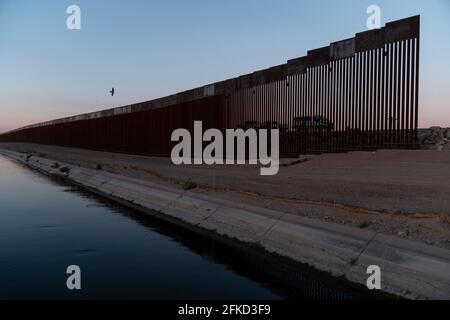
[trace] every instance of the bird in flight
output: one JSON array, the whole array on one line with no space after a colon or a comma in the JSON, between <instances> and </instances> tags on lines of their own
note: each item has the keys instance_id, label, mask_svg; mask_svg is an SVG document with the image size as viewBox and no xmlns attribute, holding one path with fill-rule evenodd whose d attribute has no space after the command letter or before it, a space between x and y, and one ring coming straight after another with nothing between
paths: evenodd
<instances>
[{"instance_id":1,"label":"bird in flight","mask_svg":"<svg viewBox=\"0 0 450 320\"><path fill-rule=\"evenodd\" d=\"M112 95L110 96L114 96L115 92L114 86L111 90L111 91L108 92Z\"/></svg>"}]
</instances>

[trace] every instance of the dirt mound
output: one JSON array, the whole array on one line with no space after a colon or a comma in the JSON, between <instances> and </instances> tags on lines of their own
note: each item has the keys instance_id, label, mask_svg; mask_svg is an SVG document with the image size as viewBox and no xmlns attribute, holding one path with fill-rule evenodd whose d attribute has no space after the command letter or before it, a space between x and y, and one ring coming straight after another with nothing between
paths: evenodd
<instances>
[{"instance_id":1,"label":"dirt mound","mask_svg":"<svg viewBox=\"0 0 450 320\"><path fill-rule=\"evenodd\" d=\"M432 127L428 129L419 129L418 133L418 137L419 143L423 149L434 150L450 150L450 128Z\"/></svg>"}]
</instances>

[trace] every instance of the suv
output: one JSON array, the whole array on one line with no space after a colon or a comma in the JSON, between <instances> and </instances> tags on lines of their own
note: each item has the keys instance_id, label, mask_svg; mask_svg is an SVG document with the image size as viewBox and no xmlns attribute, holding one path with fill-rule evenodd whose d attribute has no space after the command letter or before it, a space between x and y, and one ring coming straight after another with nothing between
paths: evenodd
<instances>
[{"instance_id":1,"label":"suv","mask_svg":"<svg viewBox=\"0 0 450 320\"><path fill-rule=\"evenodd\" d=\"M286 132L289 130L289 126L288 125L284 123L280 123L275 121L267 121L263 123L261 127L263 129L279 129L281 133L282 132Z\"/></svg>"},{"instance_id":2,"label":"suv","mask_svg":"<svg viewBox=\"0 0 450 320\"><path fill-rule=\"evenodd\" d=\"M262 124L261 128L266 129L279 129L280 125L278 122L274 121L267 121Z\"/></svg>"},{"instance_id":3,"label":"suv","mask_svg":"<svg viewBox=\"0 0 450 320\"><path fill-rule=\"evenodd\" d=\"M259 122L252 120L248 121L247 121L242 125L239 127L244 130L252 129L256 129L256 130L260 128L260 126Z\"/></svg>"},{"instance_id":4,"label":"suv","mask_svg":"<svg viewBox=\"0 0 450 320\"><path fill-rule=\"evenodd\" d=\"M298 117L294 118L294 130L298 131L312 129L316 129L328 131L332 131L334 128L334 123L330 122L329 120L322 116L308 116L304 117Z\"/></svg>"}]
</instances>

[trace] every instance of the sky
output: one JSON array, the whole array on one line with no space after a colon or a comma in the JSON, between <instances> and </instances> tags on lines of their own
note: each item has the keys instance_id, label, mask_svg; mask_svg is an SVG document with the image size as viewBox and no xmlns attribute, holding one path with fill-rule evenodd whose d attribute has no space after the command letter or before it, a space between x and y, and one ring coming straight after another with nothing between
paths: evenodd
<instances>
[{"instance_id":1,"label":"sky","mask_svg":"<svg viewBox=\"0 0 450 320\"><path fill-rule=\"evenodd\" d=\"M332 42L351 37L358 32L366 30L367 6L374 4L380 6L383 26L386 22L421 14L421 56L420 127L450 126L450 0L321 0L317 1L293 0L268 1L264 0L166 0L162 1L140 0L0 0L0 132L43 121L150 100L284 63L288 60L305 55L308 50L325 46ZM81 30L67 30L67 7L74 4L81 8ZM114 85L117 94L112 98L108 92Z\"/></svg>"}]
</instances>

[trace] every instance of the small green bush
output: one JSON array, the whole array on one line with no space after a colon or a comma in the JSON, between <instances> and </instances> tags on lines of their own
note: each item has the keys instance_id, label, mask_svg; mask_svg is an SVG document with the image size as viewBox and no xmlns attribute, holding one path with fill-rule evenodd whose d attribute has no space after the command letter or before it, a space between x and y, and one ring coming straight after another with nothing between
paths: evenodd
<instances>
[{"instance_id":1,"label":"small green bush","mask_svg":"<svg viewBox=\"0 0 450 320\"><path fill-rule=\"evenodd\" d=\"M370 223L368 222L361 222L363 223L359 224L359 228L364 229L369 227L370 225Z\"/></svg>"},{"instance_id":2,"label":"small green bush","mask_svg":"<svg viewBox=\"0 0 450 320\"><path fill-rule=\"evenodd\" d=\"M191 190L197 188L197 184L193 181L190 179L188 179L185 183L183 189L186 191Z\"/></svg>"},{"instance_id":3,"label":"small green bush","mask_svg":"<svg viewBox=\"0 0 450 320\"><path fill-rule=\"evenodd\" d=\"M70 172L70 168L66 167L62 167L61 169L60 167L60 172L67 174Z\"/></svg>"}]
</instances>

